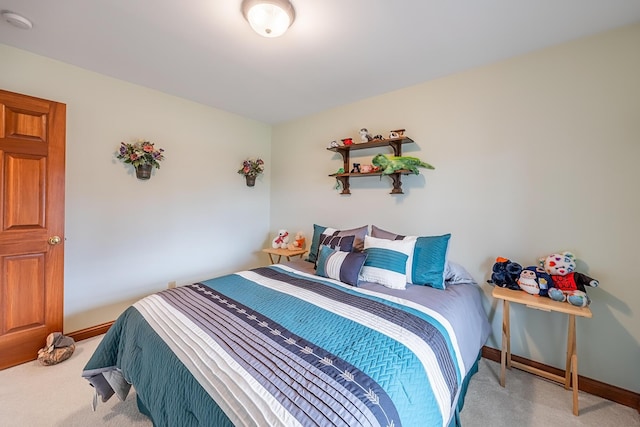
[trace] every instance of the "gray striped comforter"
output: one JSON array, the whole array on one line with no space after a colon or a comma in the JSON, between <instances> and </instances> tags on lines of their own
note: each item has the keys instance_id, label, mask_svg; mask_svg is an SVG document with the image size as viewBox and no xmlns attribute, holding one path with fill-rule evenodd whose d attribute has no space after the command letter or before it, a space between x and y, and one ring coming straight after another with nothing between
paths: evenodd
<instances>
[{"instance_id":1,"label":"gray striped comforter","mask_svg":"<svg viewBox=\"0 0 640 427\"><path fill-rule=\"evenodd\" d=\"M154 294L137 302L116 321L83 372L104 400L115 392L126 397L129 384L133 384L140 400L157 425L316 426L447 426L452 419L461 385L468 370L453 325L437 311L406 299L350 286L304 273L280 265L246 271Z\"/></svg>"}]
</instances>

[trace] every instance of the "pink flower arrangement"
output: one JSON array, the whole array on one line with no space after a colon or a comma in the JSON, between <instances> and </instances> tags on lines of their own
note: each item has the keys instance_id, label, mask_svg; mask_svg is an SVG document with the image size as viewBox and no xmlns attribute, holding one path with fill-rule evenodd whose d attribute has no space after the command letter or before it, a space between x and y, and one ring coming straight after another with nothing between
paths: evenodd
<instances>
[{"instance_id":1,"label":"pink flower arrangement","mask_svg":"<svg viewBox=\"0 0 640 427\"><path fill-rule=\"evenodd\" d=\"M250 176L254 177L264 172L264 161L259 158L255 160L253 159L248 159L243 161L241 168L236 173L246 176Z\"/></svg>"},{"instance_id":2,"label":"pink flower arrangement","mask_svg":"<svg viewBox=\"0 0 640 427\"><path fill-rule=\"evenodd\" d=\"M121 142L121 144L117 158L123 160L124 163L131 164L135 167L142 165L152 165L152 167L160 168L160 161L164 160L163 149L156 149L154 143L144 140L139 140L134 143L127 143Z\"/></svg>"}]
</instances>

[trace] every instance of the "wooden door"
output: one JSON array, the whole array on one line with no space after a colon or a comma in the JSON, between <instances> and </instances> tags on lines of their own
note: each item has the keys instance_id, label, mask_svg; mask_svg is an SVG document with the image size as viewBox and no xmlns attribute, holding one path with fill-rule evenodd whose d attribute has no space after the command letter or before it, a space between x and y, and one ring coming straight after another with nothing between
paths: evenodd
<instances>
[{"instance_id":1,"label":"wooden door","mask_svg":"<svg viewBox=\"0 0 640 427\"><path fill-rule=\"evenodd\" d=\"M37 350L43 347L48 333L62 330L63 322L64 188L65 163L66 105L54 102L0 90L0 370L37 358Z\"/></svg>"}]
</instances>

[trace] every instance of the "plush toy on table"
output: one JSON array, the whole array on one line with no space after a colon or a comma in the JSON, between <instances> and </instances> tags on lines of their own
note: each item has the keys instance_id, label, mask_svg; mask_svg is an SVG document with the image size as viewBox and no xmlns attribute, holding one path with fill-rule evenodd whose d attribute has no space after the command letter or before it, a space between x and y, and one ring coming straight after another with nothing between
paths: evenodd
<instances>
[{"instance_id":1,"label":"plush toy on table","mask_svg":"<svg viewBox=\"0 0 640 427\"><path fill-rule=\"evenodd\" d=\"M520 288L517 281L523 269L521 265L506 258L498 257L492 268L491 280L486 281L497 286L514 290L519 290Z\"/></svg>"},{"instance_id":2,"label":"plush toy on table","mask_svg":"<svg viewBox=\"0 0 640 427\"><path fill-rule=\"evenodd\" d=\"M591 301L586 292L586 286L597 287L599 284L598 280L592 278L584 274L575 271L576 265L576 259L575 255L569 252L555 253L539 259L540 266L550 275L553 281L554 288L549 289L548 296L555 301L565 301L575 306L581 307L588 306Z\"/></svg>"},{"instance_id":3,"label":"plush toy on table","mask_svg":"<svg viewBox=\"0 0 640 427\"><path fill-rule=\"evenodd\" d=\"M288 250L304 249L306 240L305 239L303 232L299 231L300 232L297 232L294 238L293 242L292 242L288 244Z\"/></svg>"},{"instance_id":4,"label":"plush toy on table","mask_svg":"<svg viewBox=\"0 0 640 427\"><path fill-rule=\"evenodd\" d=\"M530 266L523 269L522 270L517 280L518 286L526 292L532 295L547 296L549 291L553 286L553 281L550 275L541 267L534 266Z\"/></svg>"},{"instance_id":5,"label":"plush toy on table","mask_svg":"<svg viewBox=\"0 0 640 427\"><path fill-rule=\"evenodd\" d=\"M272 247L275 249L281 248L286 249L290 240L288 231L283 229L279 230L278 234L272 241Z\"/></svg>"}]
</instances>

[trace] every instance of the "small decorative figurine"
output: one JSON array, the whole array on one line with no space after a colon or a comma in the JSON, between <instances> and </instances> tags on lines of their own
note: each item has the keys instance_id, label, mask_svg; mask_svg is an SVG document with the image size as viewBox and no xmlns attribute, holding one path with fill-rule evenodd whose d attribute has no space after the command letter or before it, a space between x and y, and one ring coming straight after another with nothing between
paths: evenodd
<instances>
[{"instance_id":1,"label":"small decorative figurine","mask_svg":"<svg viewBox=\"0 0 640 427\"><path fill-rule=\"evenodd\" d=\"M361 128L359 132L360 136L361 142L366 142L364 143L371 141L373 138L366 128Z\"/></svg>"},{"instance_id":2,"label":"small decorative figurine","mask_svg":"<svg viewBox=\"0 0 640 427\"><path fill-rule=\"evenodd\" d=\"M353 168L350 173L361 173L360 164L361 163L353 163Z\"/></svg>"},{"instance_id":3,"label":"small decorative figurine","mask_svg":"<svg viewBox=\"0 0 640 427\"><path fill-rule=\"evenodd\" d=\"M343 145L348 146L353 144L353 139L351 138L346 138L341 140L343 143Z\"/></svg>"},{"instance_id":4,"label":"small decorative figurine","mask_svg":"<svg viewBox=\"0 0 640 427\"><path fill-rule=\"evenodd\" d=\"M403 137L404 135L405 129L398 129L390 131L397 134L397 137Z\"/></svg>"},{"instance_id":5,"label":"small decorative figurine","mask_svg":"<svg viewBox=\"0 0 640 427\"><path fill-rule=\"evenodd\" d=\"M334 141L331 141L330 146L331 148L335 148L339 146L339 144L336 140L332 140Z\"/></svg>"},{"instance_id":6,"label":"small decorative figurine","mask_svg":"<svg viewBox=\"0 0 640 427\"><path fill-rule=\"evenodd\" d=\"M380 134L378 134L372 137L374 138L371 139L376 140L382 140L384 139L382 135Z\"/></svg>"},{"instance_id":7,"label":"small decorative figurine","mask_svg":"<svg viewBox=\"0 0 640 427\"><path fill-rule=\"evenodd\" d=\"M391 131L389 135L389 139L394 139L399 137L399 134L395 131Z\"/></svg>"},{"instance_id":8,"label":"small decorative figurine","mask_svg":"<svg viewBox=\"0 0 640 427\"><path fill-rule=\"evenodd\" d=\"M361 173L368 173L372 172L373 166L369 164L370 165L362 165L361 168Z\"/></svg>"}]
</instances>

